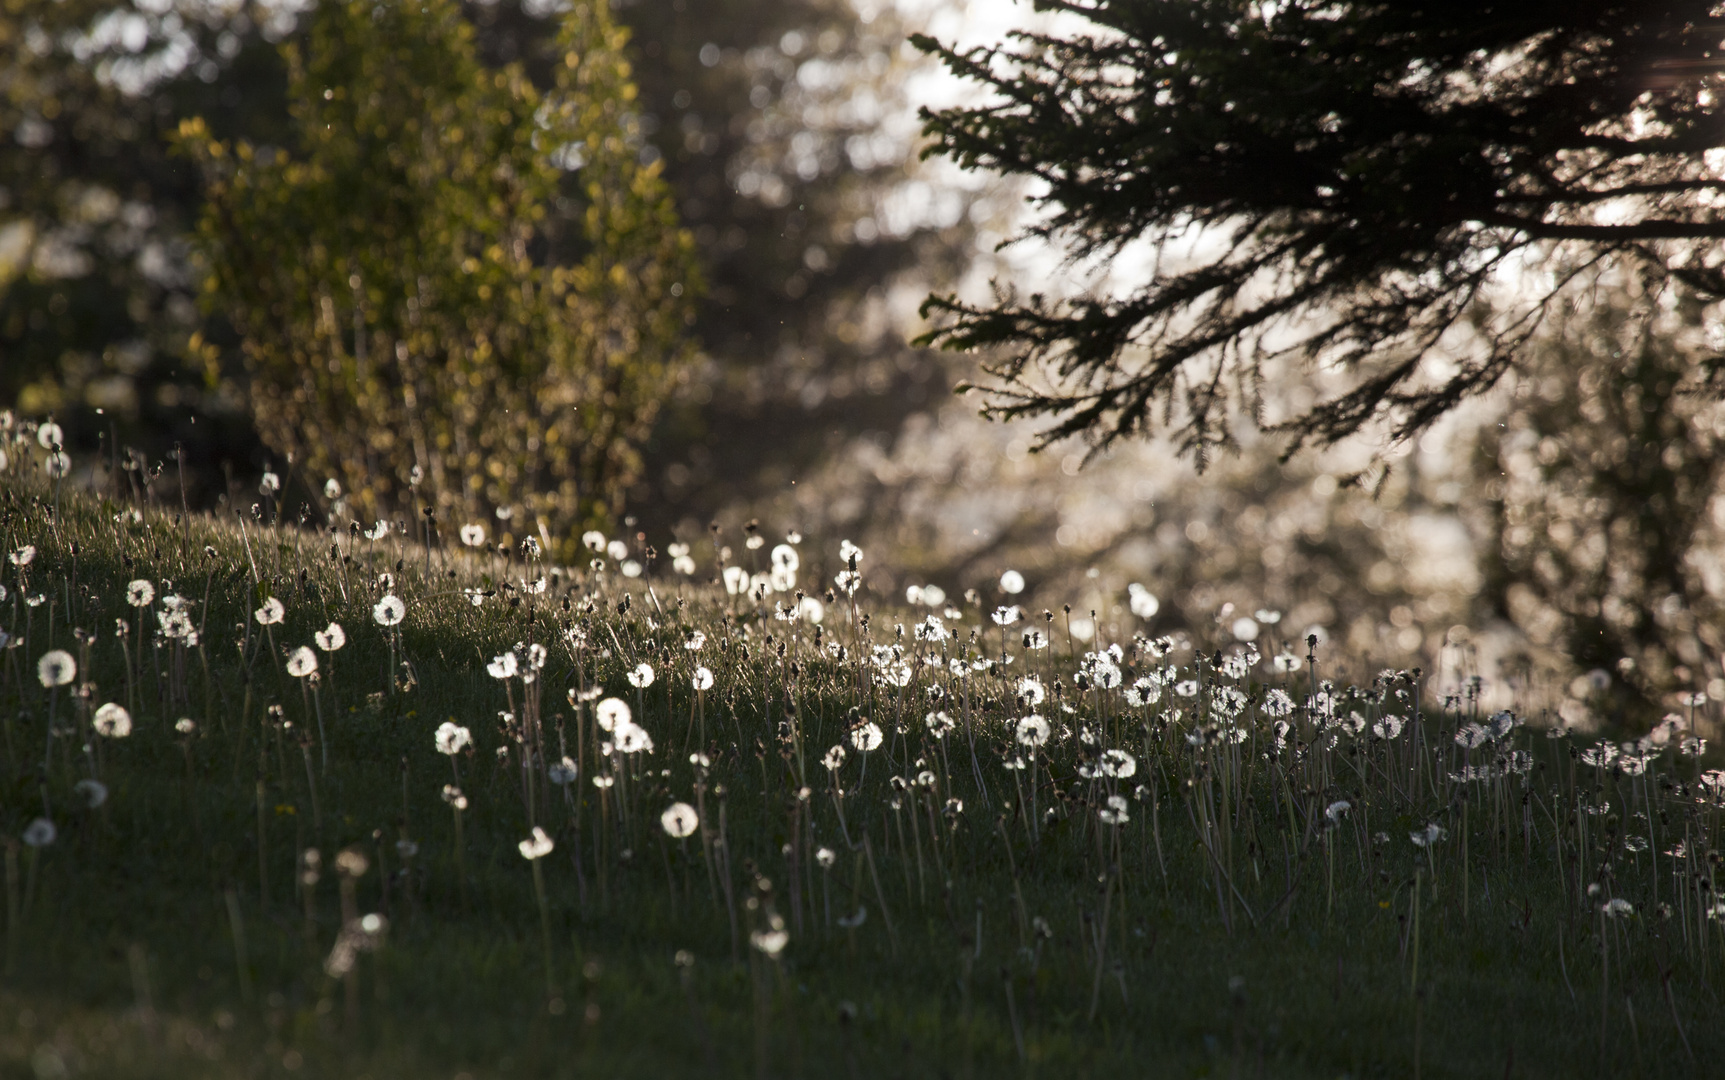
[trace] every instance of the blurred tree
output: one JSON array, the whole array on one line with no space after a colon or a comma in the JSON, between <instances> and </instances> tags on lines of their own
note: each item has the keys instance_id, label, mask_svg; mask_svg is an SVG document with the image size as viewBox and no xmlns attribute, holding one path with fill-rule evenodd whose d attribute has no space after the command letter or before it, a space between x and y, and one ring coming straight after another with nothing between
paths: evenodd
<instances>
[{"instance_id":1,"label":"blurred tree","mask_svg":"<svg viewBox=\"0 0 1725 1080\"><path fill-rule=\"evenodd\" d=\"M267 141L282 130L284 73L270 41L292 30L292 11L275 4L117 3L112 0L0 0L0 399L35 413L55 413L73 449L93 452L110 433L160 459L181 443L192 463L248 459L261 452L239 395L207 387L198 367L185 363L187 339L200 323L184 237L195 219L200 185L192 163L171 157L166 139L184 115L205 114L218 134L242 130Z\"/></svg>"},{"instance_id":2,"label":"blurred tree","mask_svg":"<svg viewBox=\"0 0 1725 1080\"><path fill-rule=\"evenodd\" d=\"M1590 303L1568 301L1529 347L1512 384L1502 424L1482 427L1474 468L1483 500L1485 598L1538 644L1565 652L1581 669L1600 668L1651 694L1702 687L1718 676L1725 579L1715 502L1725 461L1720 455L1725 410L1704 384L1705 358L1719 349L1704 334L1701 301L1691 290L1653 275L1595 276Z\"/></svg>"},{"instance_id":3,"label":"blurred tree","mask_svg":"<svg viewBox=\"0 0 1725 1080\"><path fill-rule=\"evenodd\" d=\"M929 133L962 165L1041 181L1044 216L1027 235L1066 242L1075 260L1111 260L1136 243L1157 251L1124 295L1019 298L1007 292L985 305L934 295L924 309L948 320L927 339L955 349L999 349L990 414L1052 418L1046 440L1082 433L1099 444L1168 427L1198 460L1231 438L1231 421L1250 415L1301 443L1331 444L1371 424L1405 437L1496 382L1576 276L1607 264L1648 264L1714 300L1725 296L1718 244L1725 228L1718 206L1720 43L1713 0L1405 4L1323 0L1044 0L1040 5L1088 23L1072 33L1018 34L1011 45L960 52L919 36L918 44L993 93L985 104L925 113ZM1279 399L1264 388L1279 375L1322 371L1347 373L1347 380L1301 402ZM1479 320L1479 300L1496 292L1498 316Z\"/></svg>"},{"instance_id":4,"label":"blurred tree","mask_svg":"<svg viewBox=\"0 0 1725 1080\"><path fill-rule=\"evenodd\" d=\"M962 272L971 250L970 195L914 162L915 122L905 101L906 82L919 60L903 53L904 23L889 5L845 0L635 0L611 5L615 18L634 32L629 51L640 95L619 120L641 163L659 160L712 282L692 330L703 346L688 381L667 390L630 503L647 526L706 520L723 508L768 496L861 438L894 440L906 415L944 399L944 374L927 351L907 346L898 330L919 295ZM7 131L44 107L21 88L56 83L52 151L0 141L0 168L22 177L50 151L62 186L81 183L86 172L148 208L151 279L141 279L134 255L91 245L88 274L0 285L0 396L58 412L73 442L90 450L108 420L121 419L120 439L160 455L182 440L194 465L230 460L255 470L270 453L257 440L246 406L249 382L231 331L219 315L199 320L183 237L197 217L203 187L193 162L166 153L166 139L186 116L204 117L218 139L292 149L284 65L273 43L294 31L294 4L209 5L196 0L165 1L0 0L12 41L30 37L43 51L0 49L0 66L29 63L35 83L12 76ZM492 70L519 63L541 93L552 92L560 62L558 5L532 0L465 3L479 56ZM579 230L559 225L569 208L553 200L539 259L579 258ZM11 213L0 206L0 229L25 205L42 221L57 221L64 200L50 191L25 197L12 188ZM204 362L186 362L188 336L197 331L224 348L219 380L206 387ZM150 302L120 301L104 282L123 275ZM81 317L52 317L48 303L58 294ZM133 372L139 339L150 342L147 364ZM121 398L138 403L134 414L113 406ZM106 401L107 416L97 420L89 407Z\"/></svg>"},{"instance_id":5,"label":"blurred tree","mask_svg":"<svg viewBox=\"0 0 1725 1080\"><path fill-rule=\"evenodd\" d=\"M198 240L209 267L205 303L239 329L261 434L315 482L329 475L372 516L417 498L468 514L520 506L561 541L581 522L607 516L638 469L638 452L665 389L682 374L684 313L698 286L691 240L680 227L655 163L640 161L630 117L635 91L623 50L627 37L601 4L573 4L557 23L559 57L546 92L537 91L519 64L487 69L475 54L472 29L453 0L429 0L414 7L326 1L313 12L306 41L286 43L295 150L218 141L199 120L184 123L179 140L204 168L209 191ZM220 352L199 344L213 365Z\"/></svg>"},{"instance_id":6,"label":"blurred tree","mask_svg":"<svg viewBox=\"0 0 1725 1080\"><path fill-rule=\"evenodd\" d=\"M918 134L906 87L921 59L903 49L908 27L892 5L872 0L635 0L618 6L618 17L634 28L642 93L641 117L698 246L711 285L694 325L702 347L696 376L672 405L648 449L649 467L631 505L645 525L703 524L723 508L760 504L864 439L896 441L906 416L944 401L948 385L935 355L907 344L901 332L921 294L956 278L969 263L975 230L968 215L974 195L915 161Z\"/></svg>"}]
</instances>

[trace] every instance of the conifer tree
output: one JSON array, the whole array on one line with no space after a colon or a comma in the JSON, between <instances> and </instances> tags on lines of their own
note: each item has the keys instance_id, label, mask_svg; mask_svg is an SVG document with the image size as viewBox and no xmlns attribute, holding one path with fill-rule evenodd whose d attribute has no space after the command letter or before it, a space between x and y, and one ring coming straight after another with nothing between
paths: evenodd
<instances>
[{"instance_id":1,"label":"conifer tree","mask_svg":"<svg viewBox=\"0 0 1725 1080\"><path fill-rule=\"evenodd\" d=\"M918 44L991 93L984 103L923 114L935 148L966 166L1037 181L1042 216L1026 235L1054 240L1079 260L1110 260L1135 243L1161 252L1147 271L1115 295L1019 296L1003 289L991 304L935 295L923 309L939 321L927 341L993 356L990 415L1047 419L1046 441L1084 434L1098 445L1167 428L1197 459L1232 437L1232 420L1248 415L1300 444L1328 444L1373 425L1405 438L1509 371L1549 307L1604 266L1635 263L1715 301L1725 295L1720 253L1721 37L1712 3L1696 0L1475 1L1434 4L1323 0L1039 0L1038 7L1083 19L1074 33L1018 33L1005 45L961 52L924 37ZM1290 372L1307 381L1308 405L1267 395L1265 385Z\"/></svg>"}]
</instances>

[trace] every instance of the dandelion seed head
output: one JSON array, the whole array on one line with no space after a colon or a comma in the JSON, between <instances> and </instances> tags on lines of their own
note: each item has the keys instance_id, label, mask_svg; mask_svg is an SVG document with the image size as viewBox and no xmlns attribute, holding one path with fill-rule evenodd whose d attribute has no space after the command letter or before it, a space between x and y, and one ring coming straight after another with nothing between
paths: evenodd
<instances>
[{"instance_id":1,"label":"dandelion seed head","mask_svg":"<svg viewBox=\"0 0 1725 1080\"><path fill-rule=\"evenodd\" d=\"M646 662L640 662L627 675L627 679L632 686L638 689L644 689L653 683L655 676L654 668Z\"/></svg>"},{"instance_id":2,"label":"dandelion seed head","mask_svg":"<svg viewBox=\"0 0 1725 1080\"><path fill-rule=\"evenodd\" d=\"M613 733L617 751L627 755L642 753L651 753L654 749L654 744L648 732L643 728L631 722L621 726Z\"/></svg>"},{"instance_id":3,"label":"dandelion seed head","mask_svg":"<svg viewBox=\"0 0 1725 1080\"><path fill-rule=\"evenodd\" d=\"M1051 734L1051 724L1040 714L1030 714L1019 719L1015 726L1015 738L1020 745L1034 749L1045 745Z\"/></svg>"},{"instance_id":4,"label":"dandelion seed head","mask_svg":"<svg viewBox=\"0 0 1725 1080\"><path fill-rule=\"evenodd\" d=\"M452 721L446 721L439 726L434 733L434 743L438 752L447 756L452 756L472 745L473 740L470 731L467 727L458 725Z\"/></svg>"},{"instance_id":5,"label":"dandelion seed head","mask_svg":"<svg viewBox=\"0 0 1725 1080\"><path fill-rule=\"evenodd\" d=\"M536 860L550 853L554 847L554 843L541 827L535 826L530 837L520 842L518 848L523 858L532 861Z\"/></svg>"},{"instance_id":6,"label":"dandelion seed head","mask_svg":"<svg viewBox=\"0 0 1725 1080\"><path fill-rule=\"evenodd\" d=\"M9 556L10 562L16 567L21 569L29 566L36 556L37 548L30 544L25 544L11 552Z\"/></svg>"},{"instance_id":7,"label":"dandelion seed head","mask_svg":"<svg viewBox=\"0 0 1725 1080\"><path fill-rule=\"evenodd\" d=\"M616 697L608 697L598 702L594 709L594 716L601 729L608 732L616 730L618 726L630 724L632 720L632 712L628 704Z\"/></svg>"},{"instance_id":8,"label":"dandelion seed head","mask_svg":"<svg viewBox=\"0 0 1725 1080\"><path fill-rule=\"evenodd\" d=\"M57 837L57 830L53 822L45 817L38 817L31 821L22 832L21 839L27 846L38 849L52 845Z\"/></svg>"},{"instance_id":9,"label":"dandelion seed head","mask_svg":"<svg viewBox=\"0 0 1725 1080\"><path fill-rule=\"evenodd\" d=\"M71 654L63 650L55 649L46 653L39 659L37 671L40 684L47 689L69 684L76 678L77 664Z\"/></svg>"},{"instance_id":10,"label":"dandelion seed head","mask_svg":"<svg viewBox=\"0 0 1725 1080\"><path fill-rule=\"evenodd\" d=\"M1435 823L1430 823L1423 828L1409 833L1410 839L1417 847L1428 848L1447 837L1447 830Z\"/></svg>"},{"instance_id":11,"label":"dandelion seed head","mask_svg":"<svg viewBox=\"0 0 1725 1080\"><path fill-rule=\"evenodd\" d=\"M342 491L342 485L334 478L328 478L323 487L323 492L326 499L333 500L340 498Z\"/></svg>"},{"instance_id":12,"label":"dandelion seed head","mask_svg":"<svg viewBox=\"0 0 1725 1080\"><path fill-rule=\"evenodd\" d=\"M578 775L578 769L575 762L565 755L560 761L550 766L547 771L548 778L554 784L565 787L575 782Z\"/></svg>"},{"instance_id":13,"label":"dandelion seed head","mask_svg":"<svg viewBox=\"0 0 1725 1080\"><path fill-rule=\"evenodd\" d=\"M755 931L751 933L751 946L770 958L776 959L788 944L789 934L783 927L782 917L774 915L769 929L764 931Z\"/></svg>"},{"instance_id":14,"label":"dandelion seed head","mask_svg":"<svg viewBox=\"0 0 1725 1080\"><path fill-rule=\"evenodd\" d=\"M155 596L155 588L153 583L146 579L137 579L128 584L126 592L126 602L131 606L138 608L148 607L153 603Z\"/></svg>"},{"instance_id":15,"label":"dandelion seed head","mask_svg":"<svg viewBox=\"0 0 1725 1080\"><path fill-rule=\"evenodd\" d=\"M403 621L405 614L405 604L400 598L391 593L381 598L373 607L373 617L377 624L386 627L398 625Z\"/></svg>"},{"instance_id":16,"label":"dandelion seed head","mask_svg":"<svg viewBox=\"0 0 1725 1080\"><path fill-rule=\"evenodd\" d=\"M341 649L346 643L345 631L339 623L331 622L325 629L314 633L314 642L318 648L326 652L332 653Z\"/></svg>"},{"instance_id":17,"label":"dandelion seed head","mask_svg":"<svg viewBox=\"0 0 1725 1080\"><path fill-rule=\"evenodd\" d=\"M271 596L266 598L261 606L254 611L254 618L261 626L270 626L282 623L285 617L285 607L278 598Z\"/></svg>"},{"instance_id":18,"label":"dandelion seed head","mask_svg":"<svg viewBox=\"0 0 1725 1080\"><path fill-rule=\"evenodd\" d=\"M822 764L828 771L836 772L842 765L847 755L845 748L841 745L834 745L823 755Z\"/></svg>"},{"instance_id":19,"label":"dandelion seed head","mask_svg":"<svg viewBox=\"0 0 1725 1080\"><path fill-rule=\"evenodd\" d=\"M288 674L297 678L303 678L316 672L318 668L318 661L316 656L309 647L300 646L289 655L286 664Z\"/></svg>"},{"instance_id":20,"label":"dandelion seed head","mask_svg":"<svg viewBox=\"0 0 1725 1080\"><path fill-rule=\"evenodd\" d=\"M465 546L477 548L485 544L486 540L486 534L484 526L478 523L472 523L461 526L459 530L459 538Z\"/></svg>"},{"instance_id":21,"label":"dandelion seed head","mask_svg":"<svg viewBox=\"0 0 1725 1080\"><path fill-rule=\"evenodd\" d=\"M815 858L819 867L824 870L830 870L836 861L836 855L830 847L820 846L815 853Z\"/></svg>"},{"instance_id":22,"label":"dandelion seed head","mask_svg":"<svg viewBox=\"0 0 1725 1080\"><path fill-rule=\"evenodd\" d=\"M1036 677L1024 677L1017 683L1017 695L1027 705L1033 708L1041 704L1045 700L1046 692L1042 683Z\"/></svg>"},{"instance_id":23,"label":"dandelion seed head","mask_svg":"<svg viewBox=\"0 0 1725 1080\"><path fill-rule=\"evenodd\" d=\"M945 711L931 711L925 717L925 725L930 734L937 739L943 739L955 729L955 722Z\"/></svg>"},{"instance_id":24,"label":"dandelion seed head","mask_svg":"<svg viewBox=\"0 0 1725 1080\"><path fill-rule=\"evenodd\" d=\"M712 671L704 666L698 666L691 675L691 686L697 691L704 691L712 688L714 684L714 677Z\"/></svg>"},{"instance_id":25,"label":"dandelion seed head","mask_svg":"<svg viewBox=\"0 0 1725 1080\"><path fill-rule=\"evenodd\" d=\"M660 819L663 830L671 837L681 839L693 834L699 823L699 818L695 808L684 802L674 803L662 812Z\"/></svg>"},{"instance_id":26,"label":"dandelion seed head","mask_svg":"<svg viewBox=\"0 0 1725 1080\"><path fill-rule=\"evenodd\" d=\"M487 666L488 673L494 678L504 680L515 677L520 672L519 659L515 652L512 650L494 657Z\"/></svg>"},{"instance_id":27,"label":"dandelion seed head","mask_svg":"<svg viewBox=\"0 0 1725 1080\"><path fill-rule=\"evenodd\" d=\"M176 732L183 735L189 735L195 732L197 725L192 719L185 717L181 717L174 725Z\"/></svg>"}]
</instances>

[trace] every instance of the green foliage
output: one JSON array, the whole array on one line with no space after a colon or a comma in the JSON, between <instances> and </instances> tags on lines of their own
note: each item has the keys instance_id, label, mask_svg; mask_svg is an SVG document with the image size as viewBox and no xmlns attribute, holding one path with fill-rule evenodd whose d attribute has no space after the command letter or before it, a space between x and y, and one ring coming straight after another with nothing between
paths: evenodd
<instances>
[{"instance_id":1,"label":"green foliage","mask_svg":"<svg viewBox=\"0 0 1725 1080\"><path fill-rule=\"evenodd\" d=\"M947 320L927 338L955 349L999 350L992 415L1052 417L1046 440L1084 433L1102 444L1169 426L1196 457L1230 440L1230 423L1245 414L1305 442L1328 444L1380 422L1400 437L1417 431L1499 378L1573 276L1603 262L1643 263L1720 299L1725 281L1709 260L1725 228L1713 201L1719 182L1704 156L1720 145L1712 5L1701 0L1514 5L1487 0L1431 5L1301 0L1271 4L1247 0L1053 0L1043 5L1087 20L1072 34L1021 34L1006 46L958 52L922 37L918 44L991 93L983 104L924 113L935 147L968 168L992 170L1044 184L1035 236L1066 244L1077 259L1107 260L1132 243L1161 247L1161 257L1117 296L1001 296L990 305L932 296L923 309ZM1498 315L1469 326L1482 298L1556 249L1567 252L1567 268L1529 279ZM1320 394L1285 411L1263 385L1288 369L1310 376ZM1326 385L1318 372L1345 372L1342 386Z\"/></svg>"},{"instance_id":2,"label":"green foliage","mask_svg":"<svg viewBox=\"0 0 1725 1080\"><path fill-rule=\"evenodd\" d=\"M1581 669L1600 668L1657 702L1661 694L1699 689L1717 675L1722 638L1718 596L1710 587L1721 531L1712 508L1723 468L1719 442L1725 423L1720 402L1701 380L1709 348L1700 302L1691 291L1656 279L1610 277L1594 282L1594 304L1564 304L1527 350L1500 423L1483 428L1473 466L1488 524L1483 560L1489 601L1539 645L1566 653Z\"/></svg>"},{"instance_id":3,"label":"green foliage","mask_svg":"<svg viewBox=\"0 0 1725 1080\"><path fill-rule=\"evenodd\" d=\"M472 30L453 1L414 5L320 4L304 42L285 45L297 148L218 141L196 120L181 127L180 143L203 167L210 190L198 237L208 268L204 299L242 332L254 411L263 437L314 482L334 476L368 514L379 515L411 498L466 515L517 506L559 535L612 509L638 466L638 450L667 388L679 378L687 352L682 329L698 283L689 236L679 228L657 166L640 164L627 122L635 95L621 32L601 5L578 4L561 23L554 83L540 93L517 64L489 70L475 56ZM551 209L578 207L567 235ZM549 248L572 256L566 264L545 256Z\"/></svg>"}]
</instances>

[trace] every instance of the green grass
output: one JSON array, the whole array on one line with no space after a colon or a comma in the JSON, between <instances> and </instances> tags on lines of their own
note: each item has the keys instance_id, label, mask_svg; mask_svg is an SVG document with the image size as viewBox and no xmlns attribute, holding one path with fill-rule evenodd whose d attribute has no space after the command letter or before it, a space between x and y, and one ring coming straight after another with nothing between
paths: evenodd
<instances>
[{"instance_id":1,"label":"green grass","mask_svg":"<svg viewBox=\"0 0 1725 1080\"><path fill-rule=\"evenodd\" d=\"M1574 743L1524 726L1471 758L1530 752L1532 773L1460 784L1454 730L1471 718L1425 701L1415 743L1410 678L1394 679L1384 700L1342 698L1339 712L1407 719L1397 741L1318 730L1300 707L1289 748L1276 752L1263 695L1274 686L1305 703L1310 671L1276 672L1268 656L1237 678L1182 649L1160 659L1125 640L1120 688L1077 690L1066 636L1032 654L969 606L951 642L918 643L908 614L858 594L862 629L842 595L827 607L819 651L811 624L775 621L766 603L677 579L558 572L542 595L502 590L544 570L454 547L431 554L411 545L144 512L14 477L0 485L0 541L38 548L27 568L0 563L0 621L14 645L0 654L0 832L11 850L5 977L0 982L0 1076L1106 1076L1703 1076L1724 1051L1720 922L1709 919L1713 863L1652 853L1717 847L1719 802L1705 802L1700 759L1665 749L1640 777L1578 763ZM136 578L188 597L203 634L197 649L143 648L125 740L92 736L89 711L130 697L124 648L139 644L125 585ZM628 701L656 747L632 759L600 820L595 730L565 694L589 684ZM1244 743L1186 738L1217 718L1169 685L1156 705L1132 707L1122 694L1140 675L1179 667L1176 677L1242 689ZM516 847L531 831L517 745L504 737L499 711L530 717L536 699L548 757L533 768L533 817L557 843L542 862L551 951L545 953L531 867ZM658 814L674 800L697 802L689 673L700 662L717 677L704 699L707 844L666 838ZM348 911L386 915L388 931L342 981L325 972L344 920L336 853L365 854ZM1064 686L1039 707L1058 733L1013 786L1015 681L1028 671ZM905 652L1016 660L957 680L947 668L920 668L901 693L870 660L903 620ZM328 772L313 710L278 658L336 620L348 645L320 658ZM461 758L464 889L434 729L450 718L470 728L477 746ZM72 651L93 694L79 707L64 688L52 708L67 730L51 740L36 660L51 647ZM842 764L844 828L822 756L865 716L887 730L887 744ZM390 640L370 615L385 571L408 608L397 651L413 681L390 690ZM551 650L534 685L487 675L491 657L532 641ZM585 768L566 803L546 782L560 733ZM1083 777L1104 747L1131 751L1134 777ZM811 542L802 551L805 589L841 568ZM749 944L776 914L790 937L776 961ZM41 849L17 841L46 805L60 835ZM921 723L934 706L961 722L941 749ZM286 621L265 631L251 615L268 594L285 604ZM110 795L87 809L73 786L96 771ZM936 787L895 794L888 779L927 769ZM1408 835L1434 821L1448 831L1427 855ZM1126 795L1128 823L1098 820L1110 792ZM298 884L302 850L322 852L317 884ZM625 673L645 660L658 674L638 695ZM1600 901L1627 899L1635 913L1606 919ZM1353 808L1326 829L1324 808L1344 798ZM1017 807L1035 782L1038 827ZM1650 837L1650 852L1626 850L1623 836ZM462 589L493 589L475 609Z\"/></svg>"}]
</instances>

